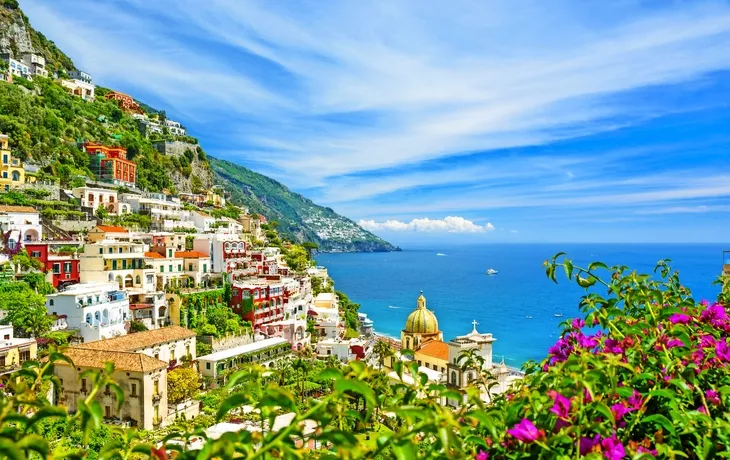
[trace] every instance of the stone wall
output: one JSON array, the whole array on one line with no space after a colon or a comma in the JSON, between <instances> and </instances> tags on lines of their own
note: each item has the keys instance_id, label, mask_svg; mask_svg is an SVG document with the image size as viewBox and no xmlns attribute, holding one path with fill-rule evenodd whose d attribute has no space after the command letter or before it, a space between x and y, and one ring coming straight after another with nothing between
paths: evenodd
<instances>
[{"instance_id":1,"label":"stone wall","mask_svg":"<svg viewBox=\"0 0 730 460\"><path fill-rule=\"evenodd\" d=\"M46 199L47 200L60 200L60 187L58 184L44 183L24 183L19 188L23 190L33 189L36 190L44 190L50 193Z\"/></svg>"},{"instance_id":2,"label":"stone wall","mask_svg":"<svg viewBox=\"0 0 730 460\"><path fill-rule=\"evenodd\" d=\"M247 344L253 343L254 339L253 334L246 334L238 336L229 336L220 338L216 338L212 336L201 336L197 339L211 346L213 352L224 350Z\"/></svg>"}]
</instances>

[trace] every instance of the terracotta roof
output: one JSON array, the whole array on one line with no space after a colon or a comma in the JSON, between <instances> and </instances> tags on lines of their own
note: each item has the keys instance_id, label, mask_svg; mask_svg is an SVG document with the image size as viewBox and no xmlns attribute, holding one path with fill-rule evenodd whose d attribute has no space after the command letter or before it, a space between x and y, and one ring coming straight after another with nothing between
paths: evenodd
<instances>
[{"instance_id":1,"label":"terracotta roof","mask_svg":"<svg viewBox=\"0 0 730 460\"><path fill-rule=\"evenodd\" d=\"M449 357L449 347L447 343L440 341L433 340L428 342L416 351L417 354L422 354L431 357L443 360L448 361Z\"/></svg>"},{"instance_id":2,"label":"terracotta roof","mask_svg":"<svg viewBox=\"0 0 730 460\"><path fill-rule=\"evenodd\" d=\"M180 326L171 326L163 328L139 332L113 338L81 344L79 348L109 351L124 351L129 352L146 348L156 345L196 336L195 332Z\"/></svg>"},{"instance_id":3,"label":"terracotta roof","mask_svg":"<svg viewBox=\"0 0 730 460\"><path fill-rule=\"evenodd\" d=\"M144 354L139 353L86 349L77 347L70 347L65 350L64 354L71 359L75 366L79 367L96 368L104 368L106 362L112 362L116 370L142 372L147 372L168 367L167 363ZM57 364L64 365L60 360Z\"/></svg>"},{"instance_id":4,"label":"terracotta roof","mask_svg":"<svg viewBox=\"0 0 730 460\"><path fill-rule=\"evenodd\" d=\"M18 206L4 205L0 205L0 212L8 212L31 213L37 213L38 211L32 207L28 206Z\"/></svg>"},{"instance_id":5,"label":"terracotta roof","mask_svg":"<svg viewBox=\"0 0 730 460\"><path fill-rule=\"evenodd\" d=\"M198 251L180 251L182 252L177 252L175 253L175 257L180 258L208 258L209 256L208 254Z\"/></svg>"},{"instance_id":6,"label":"terracotta roof","mask_svg":"<svg viewBox=\"0 0 730 460\"><path fill-rule=\"evenodd\" d=\"M156 252L145 252L144 255L147 258L156 258L160 259L165 258L164 256Z\"/></svg>"},{"instance_id":7,"label":"terracotta roof","mask_svg":"<svg viewBox=\"0 0 730 460\"><path fill-rule=\"evenodd\" d=\"M115 233L128 233L128 230L123 227L117 226L113 226L99 225L95 228L97 228L104 232Z\"/></svg>"}]
</instances>

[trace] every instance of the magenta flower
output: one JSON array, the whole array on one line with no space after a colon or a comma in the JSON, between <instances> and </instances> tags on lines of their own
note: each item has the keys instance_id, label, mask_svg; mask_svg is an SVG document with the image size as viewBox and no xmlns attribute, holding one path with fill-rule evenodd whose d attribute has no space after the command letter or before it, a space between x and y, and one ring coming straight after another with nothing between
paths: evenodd
<instances>
[{"instance_id":1,"label":"magenta flower","mask_svg":"<svg viewBox=\"0 0 730 460\"><path fill-rule=\"evenodd\" d=\"M645 453L656 457L658 454L657 450L655 449L650 449L646 447L642 446L639 446L637 450L637 453Z\"/></svg>"},{"instance_id":2,"label":"magenta flower","mask_svg":"<svg viewBox=\"0 0 730 460\"><path fill-rule=\"evenodd\" d=\"M697 408L697 412L698 411L704 414L707 414L707 411L705 407L704 406L700 406Z\"/></svg>"},{"instance_id":3,"label":"magenta flower","mask_svg":"<svg viewBox=\"0 0 730 460\"><path fill-rule=\"evenodd\" d=\"M506 431L511 435L521 441L529 443L533 442L539 438L541 433L537 428L529 419L523 418L520 422L516 424L513 428Z\"/></svg>"},{"instance_id":4,"label":"magenta flower","mask_svg":"<svg viewBox=\"0 0 730 460\"><path fill-rule=\"evenodd\" d=\"M623 444L618 440L615 435L609 438L605 438L601 443L603 450L604 457L610 460L622 460L625 455L625 450Z\"/></svg>"},{"instance_id":5,"label":"magenta flower","mask_svg":"<svg viewBox=\"0 0 730 460\"><path fill-rule=\"evenodd\" d=\"M679 314L673 314L668 320L674 324L686 324L690 322L691 318L687 315L677 313Z\"/></svg>"},{"instance_id":6,"label":"magenta flower","mask_svg":"<svg viewBox=\"0 0 730 460\"><path fill-rule=\"evenodd\" d=\"M726 339L723 339L716 342L715 351L716 351L716 355L719 360L723 362L730 362L730 348L727 344Z\"/></svg>"},{"instance_id":7,"label":"magenta flower","mask_svg":"<svg viewBox=\"0 0 730 460\"><path fill-rule=\"evenodd\" d=\"M579 318L575 318L572 322L572 327L575 329L580 329L585 326L585 322L583 319Z\"/></svg>"},{"instance_id":8,"label":"magenta flower","mask_svg":"<svg viewBox=\"0 0 730 460\"><path fill-rule=\"evenodd\" d=\"M584 456L589 454L593 449L596 445L601 445L601 438L597 433L593 438L581 437L579 447L580 455Z\"/></svg>"},{"instance_id":9,"label":"magenta flower","mask_svg":"<svg viewBox=\"0 0 730 460\"><path fill-rule=\"evenodd\" d=\"M680 340L676 338L671 338L666 344L667 349L669 349L677 347L683 347L684 343Z\"/></svg>"},{"instance_id":10,"label":"magenta flower","mask_svg":"<svg viewBox=\"0 0 730 460\"><path fill-rule=\"evenodd\" d=\"M577 341L580 346L584 348L591 349L597 347L599 343L598 340L597 335L590 336L586 336L580 333L577 337Z\"/></svg>"},{"instance_id":11,"label":"magenta flower","mask_svg":"<svg viewBox=\"0 0 730 460\"><path fill-rule=\"evenodd\" d=\"M701 314L700 319L705 322L709 323L716 327L721 326L728 321L728 317L727 313L722 305L718 303L715 303L704 310Z\"/></svg>"},{"instance_id":12,"label":"magenta flower","mask_svg":"<svg viewBox=\"0 0 730 460\"><path fill-rule=\"evenodd\" d=\"M715 347L716 341L714 337L712 335L706 334L707 335L702 335L700 339L700 346L703 348L708 348Z\"/></svg>"},{"instance_id":13,"label":"magenta flower","mask_svg":"<svg viewBox=\"0 0 730 460\"><path fill-rule=\"evenodd\" d=\"M554 406L549 410L559 417L564 419L568 419L570 417L571 401L567 398L561 394L556 391L552 390L548 393L554 401Z\"/></svg>"},{"instance_id":14,"label":"magenta flower","mask_svg":"<svg viewBox=\"0 0 730 460\"><path fill-rule=\"evenodd\" d=\"M635 390L634 389L632 396L628 398L627 402L628 402L629 407L633 410L638 410L642 407L643 403L643 398L639 392Z\"/></svg>"},{"instance_id":15,"label":"magenta flower","mask_svg":"<svg viewBox=\"0 0 730 460\"><path fill-rule=\"evenodd\" d=\"M548 352L551 356L550 360L550 364L553 364L564 361L570 356L573 350L573 346L571 345L566 337L561 337L554 345L549 348Z\"/></svg>"},{"instance_id":16,"label":"magenta flower","mask_svg":"<svg viewBox=\"0 0 730 460\"><path fill-rule=\"evenodd\" d=\"M488 453L482 450L481 450L476 454L475 459L476 460L487 460L489 456Z\"/></svg>"},{"instance_id":17,"label":"magenta flower","mask_svg":"<svg viewBox=\"0 0 730 460\"><path fill-rule=\"evenodd\" d=\"M714 405L718 405L722 402L721 401L718 394L715 390L705 390L705 396L708 402Z\"/></svg>"},{"instance_id":18,"label":"magenta flower","mask_svg":"<svg viewBox=\"0 0 730 460\"><path fill-rule=\"evenodd\" d=\"M632 411L633 409L627 407L621 403L617 403L612 405L610 409L613 414L615 419L617 423L621 421L624 415Z\"/></svg>"},{"instance_id":19,"label":"magenta flower","mask_svg":"<svg viewBox=\"0 0 730 460\"><path fill-rule=\"evenodd\" d=\"M604 352L611 353L619 354L623 354L624 351L619 342L611 338L607 338L604 343Z\"/></svg>"}]
</instances>

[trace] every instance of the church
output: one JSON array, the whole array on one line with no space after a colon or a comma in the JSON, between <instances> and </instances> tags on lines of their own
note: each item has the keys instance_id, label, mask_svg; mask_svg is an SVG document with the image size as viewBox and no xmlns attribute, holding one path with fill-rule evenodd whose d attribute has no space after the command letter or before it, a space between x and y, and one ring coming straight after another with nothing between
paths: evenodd
<instances>
[{"instance_id":1,"label":"church","mask_svg":"<svg viewBox=\"0 0 730 460\"><path fill-rule=\"evenodd\" d=\"M472 321L472 331L468 334L457 337L448 342L443 342L443 334L439 327L437 318L433 311L427 309L427 301L422 291L415 309L408 316L404 328L401 332L401 348L412 352L412 359L418 363L420 372L426 374L432 383L441 383L463 390L477 377L478 369L472 368L463 368L458 359L466 350L474 350L483 360L485 370L490 370L498 384L491 391L492 395L506 391L513 382L523 377L522 371L505 366L503 361L498 365L493 364L492 345L496 340L491 333L484 334L477 331L478 322ZM454 407L460 405L460 401L444 401L444 403ZM405 360L409 354L402 353L392 358ZM488 402L490 394L483 394L483 399ZM390 378L399 379L395 373L390 373Z\"/></svg>"}]
</instances>

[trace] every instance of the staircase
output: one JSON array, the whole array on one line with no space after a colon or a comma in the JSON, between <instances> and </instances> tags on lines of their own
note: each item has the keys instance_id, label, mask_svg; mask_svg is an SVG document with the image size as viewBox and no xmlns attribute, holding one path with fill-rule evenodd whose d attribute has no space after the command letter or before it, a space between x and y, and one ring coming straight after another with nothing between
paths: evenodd
<instances>
[{"instance_id":1,"label":"staircase","mask_svg":"<svg viewBox=\"0 0 730 460\"><path fill-rule=\"evenodd\" d=\"M43 227L44 234L48 240L66 240L68 241L73 240L72 236L67 232L54 224L50 219L41 216L41 223Z\"/></svg>"}]
</instances>

